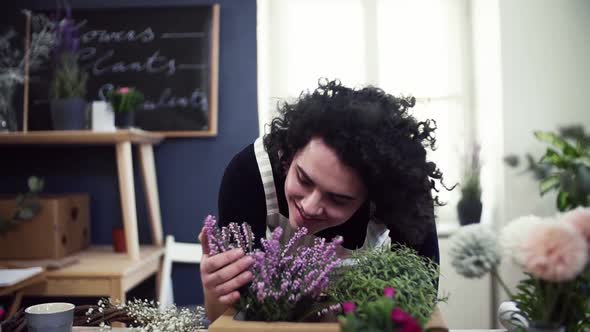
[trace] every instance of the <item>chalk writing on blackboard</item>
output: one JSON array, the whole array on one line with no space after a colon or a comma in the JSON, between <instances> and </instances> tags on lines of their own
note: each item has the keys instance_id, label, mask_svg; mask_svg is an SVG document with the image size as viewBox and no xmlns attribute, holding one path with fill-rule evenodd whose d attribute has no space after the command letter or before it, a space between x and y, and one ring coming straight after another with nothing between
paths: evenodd
<instances>
[{"instance_id":1,"label":"chalk writing on blackboard","mask_svg":"<svg viewBox=\"0 0 590 332\"><path fill-rule=\"evenodd\" d=\"M211 98L217 98L217 59L212 58L218 54L211 51L218 46L218 33L214 33L218 27L219 13L214 11L214 6L99 9L82 9L73 11L80 38L80 64L88 71L87 100L105 100L108 92L120 86L134 86L145 94L145 101L136 114L136 123L141 129L170 132L173 137L175 132L195 132L216 133L217 102L212 103ZM40 93L36 95L37 104L46 100L47 94Z\"/></svg>"}]
</instances>

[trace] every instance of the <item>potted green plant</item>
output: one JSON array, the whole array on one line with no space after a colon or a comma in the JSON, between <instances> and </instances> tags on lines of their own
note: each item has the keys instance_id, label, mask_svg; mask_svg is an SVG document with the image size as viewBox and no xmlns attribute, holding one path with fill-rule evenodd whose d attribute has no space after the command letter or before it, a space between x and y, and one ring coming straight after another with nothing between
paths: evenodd
<instances>
[{"instance_id":1,"label":"potted green plant","mask_svg":"<svg viewBox=\"0 0 590 332\"><path fill-rule=\"evenodd\" d=\"M539 189L541 196L552 191L557 191L556 205L559 211L570 210L580 206L589 206L590 200L590 135L586 134L582 126L568 126L559 129L557 133L538 131L533 134L540 141L549 145L544 155L537 160L527 153L528 166L526 170L532 172L539 183ZM505 162L510 166L517 167L519 163L519 156L510 155L505 158Z\"/></svg>"},{"instance_id":2,"label":"potted green plant","mask_svg":"<svg viewBox=\"0 0 590 332\"><path fill-rule=\"evenodd\" d=\"M115 126L118 128L129 128L133 126L134 122L134 113L143 101L143 94L136 89L131 87L121 87L113 91L110 91L107 95L107 100L111 103L115 116Z\"/></svg>"},{"instance_id":3,"label":"potted green plant","mask_svg":"<svg viewBox=\"0 0 590 332\"><path fill-rule=\"evenodd\" d=\"M86 90L87 74L79 65L77 52L79 41L76 35L76 29L73 21L70 16L71 11L68 11L68 15L58 23L59 25L56 31L58 46L55 54L57 62L50 86L51 110L54 130L77 130L84 129L86 124L86 112L87 103L85 99Z\"/></svg>"},{"instance_id":4,"label":"potted green plant","mask_svg":"<svg viewBox=\"0 0 590 332\"><path fill-rule=\"evenodd\" d=\"M481 194L480 175L479 150L479 146L476 145L472 154L470 164L466 168L461 186L461 198L457 206L457 210L459 221L461 225L466 225L480 222L482 210Z\"/></svg>"}]
</instances>

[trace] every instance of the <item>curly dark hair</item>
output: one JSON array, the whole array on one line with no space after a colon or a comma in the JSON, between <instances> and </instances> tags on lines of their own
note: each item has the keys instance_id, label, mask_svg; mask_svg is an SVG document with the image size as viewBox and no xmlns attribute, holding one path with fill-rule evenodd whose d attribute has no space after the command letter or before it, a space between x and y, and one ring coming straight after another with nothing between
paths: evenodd
<instances>
[{"instance_id":1,"label":"curly dark hair","mask_svg":"<svg viewBox=\"0 0 590 332\"><path fill-rule=\"evenodd\" d=\"M368 188L369 198L374 206L374 217L378 222L385 223L393 234L410 245L420 245L434 221L434 204L441 205L432 190L438 192L436 181L442 182L442 174L434 162L426 160L426 148L435 149L435 138L436 122L432 120L418 121L407 112L415 105L415 97L395 97L373 86L356 89L345 87L340 82L321 79L315 91L304 93L293 103L284 102L279 108L279 116L272 120L269 133L264 136L264 146L268 153L279 157L280 165L275 165L275 170L284 175L297 151L306 146L310 139L319 137L336 152L342 162L356 170Z\"/></svg>"}]
</instances>

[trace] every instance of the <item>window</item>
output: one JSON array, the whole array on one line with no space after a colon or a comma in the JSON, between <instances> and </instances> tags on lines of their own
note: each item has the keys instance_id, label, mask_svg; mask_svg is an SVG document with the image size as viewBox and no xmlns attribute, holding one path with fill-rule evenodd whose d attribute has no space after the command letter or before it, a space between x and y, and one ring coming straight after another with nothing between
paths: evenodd
<instances>
[{"instance_id":1,"label":"window","mask_svg":"<svg viewBox=\"0 0 590 332\"><path fill-rule=\"evenodd\" d=\"M304 90L315 87L319 78L339 79L347 86L374 84L395 95L411 95L417 98L417 105L412 112L417 119L431 118L437 121L437 150L429 154L429 158L437 163L445 175L445 182L449 187L459 181L466 153L473 142L472 84L469 0L258 0L259 113L261 133L274 114L277 101L294 99ZM438 221L457 223L456 210L460 190L449 192L441 190L440 199L449 204L437 210Z\"/></svg>"}]
</instances>

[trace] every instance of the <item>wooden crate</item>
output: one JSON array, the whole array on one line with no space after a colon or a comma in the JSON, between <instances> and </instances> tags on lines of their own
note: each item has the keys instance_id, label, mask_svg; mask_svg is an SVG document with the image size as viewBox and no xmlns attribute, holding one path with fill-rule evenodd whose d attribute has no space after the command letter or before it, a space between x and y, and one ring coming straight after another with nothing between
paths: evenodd
<instances>
[{"instance_id":1,"label":"wooden crate","mask_svg":"<svg viewBox=\"0 0 590 332\"><path fill-rule=\"evenodd\" d=\"M24 221L14 228L0 235L0 259L58 259L80 251L88 247L90 243L90 227L89 198L87 194L63 194L61 195L43 195L39 197L41 208L39 212L33 219ZM0 200L0 215L7 216L14 213L16 206L15 197L3 196Z\"/></svg>"},{"instance_id":2,"label":"wooden crate","mask_svg":"<svg viewBox=\"0 0 590 332\"><path fill-rule=\"evenodd\" d=\"M307 323L283 322L240 321L234 319L235 313L235 309L228 309L225 313L210 325L208 331L211 332L340 332L340 326L337 322ZM448 327L444 321L438 308L436 308L428 323L427 323L424 330L448 331Z\"/></svg>"}]
</instances>

